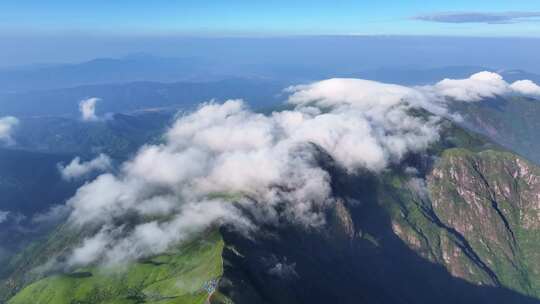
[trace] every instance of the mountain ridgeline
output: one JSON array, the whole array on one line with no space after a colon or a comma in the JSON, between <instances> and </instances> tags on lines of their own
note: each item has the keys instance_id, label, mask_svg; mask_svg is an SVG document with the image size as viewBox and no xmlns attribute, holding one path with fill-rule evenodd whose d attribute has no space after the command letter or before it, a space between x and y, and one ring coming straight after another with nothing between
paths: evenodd
<instances>
[{"instance_id":1,"label":"mountain ridgeline","mask_svg":"<svg viewBox=\"0 0 540 304\"><path fill-rule=\"evenodd\" d=\"M540 129L540 123L537 118L540 113L540 103L537 99L515 96L509 97L498 97L476 102L469 103L457 102L452 104L452 108L463 116L466 127L477 131L489 137L489 138L539 164L540 162L540 144L537 139Z\"/></svg>"},{"instance_id":2,"label":"mountain ridgeline","mask_svg":"<svg viewBox=\"0 0 540 304\"><path fill-rule=\"evenodd\" d=\"M48 236L36 242L14 257L4 269L0 291L1 298L9 304L44 303L292 303L540 303L540 167L477 134L445 121L440 140L431 146L426 153L411 154L401 163L379 174L364 172L352 174L335 164L332 158L321 150L317 161L332 177L332 192L338 201L325 211L326 224L318 228L308 228L291 224L262 226L255 237L248 238L226 226L216 226L190 241L159 255L145 258L116 269L102 269L92 266L75 269L42 269L52 259L63 259L70 249L92 233L91 229L74 229L62 224ZM128 222L142 220L132 217Z\"/></svg>"}]
</instances>

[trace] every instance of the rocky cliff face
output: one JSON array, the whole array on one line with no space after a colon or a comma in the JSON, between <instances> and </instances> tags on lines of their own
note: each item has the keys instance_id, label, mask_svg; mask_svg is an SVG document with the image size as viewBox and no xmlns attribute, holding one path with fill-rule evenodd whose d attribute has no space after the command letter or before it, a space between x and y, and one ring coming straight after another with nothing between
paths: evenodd
<instances>
[{"instance_id":1,"label":"rocky cliff face","mask_svg":"<svg viewBox=\"0 0 540 304\"><path fill-rule=\"evenodd\" d=\"M405 229L399 221L394 222L394 231L410 246L427 258L444 266L452 275L477 284L497 286L504 286L540 298L540 169L529 162L511 153L495 151L485 151L477 153L462 149L452 149L444 152L427 177L428 196L422 198L422 209L431 223L414 230L415 224L409 224Z\"/></svg>"}]
</instances>

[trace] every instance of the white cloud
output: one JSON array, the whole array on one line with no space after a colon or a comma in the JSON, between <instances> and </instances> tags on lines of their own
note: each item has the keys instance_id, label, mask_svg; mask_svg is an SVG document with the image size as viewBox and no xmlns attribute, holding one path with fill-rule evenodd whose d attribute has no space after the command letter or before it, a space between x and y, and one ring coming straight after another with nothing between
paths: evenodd
<instances>
[{"instance_id":1,"label":"white cloud","mask_svg":"<svg viewBox=\"0 0 540 304\"><path fill-rule=\"evenodd\" d=\"M437 118L432 116L432 120L425 121L408 113L409 108L424 108L433 113L446 115L446 108L435 100L431 101L419 90L396 85L392 85L357 79L332 79L305 86L297 86L288 89L292 94L289 101L302 107L313 105L324 108L331 108L329 112L321 113L290 127L294 132L293 137L300 136L302 140L313 142L324 148L344 163L347 168L352 169L363 167L374 170L379 170L387 166L389 162L398 160L409 151L417 151L426 148L429 143L438 139ZM360 147L363 153L357 152Z\"/></svg>"},{"instance_id":2,"label":"white cloud","mask_svg":"<svg viewBox=\"0 0 540 304\"><path fill-rule=\"evenodd\" d=\"M12 116L6 116L4 117L0 117L0 142L4 142L6 144L10 145L14 143L12 136L13 128L19 124L19 120L16 118Z\"/></svg>"},{"instance_id":3,"label":"white cloud","mask_svg":"<svg viewBox=\"0 0 540 304\"><path fill-rule=\"evenodd\" d=\"M536 97L540 97L540 86L539 86L530 80L521 80L513 83L510 87L513 91L519 94L527 96Z\"/></svg>"},{"instance_id":4,"label":"white cloud","mask_svg":"<svg viewBox=\"0 0 540 304\"><path fill-rule=\"evenodd\" d=\"M111 242L110 238L105 229L97 234L90 238L84 239L82 246L75 249L71 255L68 263L71 265L86 265L100 258L106 245Z\"/></svg>"},{"instance_id":5,"label":"white cloud","mask_svg":"<svg viewBox=\"0 0 540 304\"><path fill-rule=\"evenodd\" d=\"M432 86L422 88L444 98L449 98L460 101L471 102L480 101L487 98L493 98L497 96L512 95L512 94L530 97L540 97L540 87L530 80L523 80L517 81L511 84L505 81L502 76L496 73L484 71L474 74L468 78L464 79L445 79Z\"/></svg>"},{"instance_id":6,"label":"white cloud","mask_svg":"<svg viewBox=\"0 0 540 304\"><path fill-rule=\"evenodd\" d=\"M340 100L327 95L323 105L317 103L323 99L316 92L328 83L315 83L308 86L290 88L291 102L297 105L296 109L264 115L252 112L239 100L230 100L222 104L205 104L193 113L179 118L166 134L164 144L144 146L133 159L123 164L118 175L104 174L80 188L68 204L73 210L70 220L75 225L98 224L105 227L100 233L84 242L75 252L71 263L75 265L87 261L87 256L109 263L161 252L171 245L182 241L216 223L256 228L241 212L248 212L257 223L278 224L285 221L307 226L321 225L324 221L320 210L333 202L329 174L317 164L317 146L352 173L361 168L377 171L383 170L389 163L397 162L409 151L421 151L438 138L438 118L425 119L408 114L410 109L426 102L412 99L418 94L411 90L403 90L409 95L387 98L381 103L374 102L367 96L363 99ZM169 221L142 223L129 231L118 232L116 228L111 228L114 221L130 212L146 215L170 214ZM383 98L376 89L372 95ZM402 87L395 86L397 95Z\"/></svg>"},{"instance_id":7,"label":"white cloud","mask_svg":"<svg viewBox=\"0 0 540 304\"><path fill-rule=\"evenodd\" d=\"M477 73L466 79L445 79L435 84L433 88L440 95L462 101L478 101L486 98L490 98L507 93L508 85L501 76L495 73L483 71L485 72Z\"/></svg>"},{"instance_id":8,"label":"white cloud","mask_svg":"<svg viewBox=\"0 0 540 304\"><path fill-rule=\"evenodd\" d=\"M96 108L96 103L101 99L94 97L80 101L79 105L79 109L81 113L81 117L83 121L95 121L99 120L99 117L95 114Z\"/></svg>"},{"instance_id":9,"label":"white cloud","mask_svg":"<svg viewBox=\"0 0 540 304\"><path fill-rule=\"evenodd\" d=\"M97 171L105 171L110 169L112 165L111 159L105 154L101 154L94 159L86 162L81 162L81 159L78 157L74 158L67 166L58 165L59 169L63 179L67 180L71 180L85 176L92 172Z\"/></svg>"}]
</instances>

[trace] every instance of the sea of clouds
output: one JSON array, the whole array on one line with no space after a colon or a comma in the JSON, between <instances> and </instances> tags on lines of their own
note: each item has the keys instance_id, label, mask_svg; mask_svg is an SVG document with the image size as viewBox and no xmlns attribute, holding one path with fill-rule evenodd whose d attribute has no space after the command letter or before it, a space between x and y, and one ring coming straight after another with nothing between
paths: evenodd
<instances>
[{"instance_id":1,"label":"sea of clouds","mask_svg":"<svg viewBox=\"0 0 540 304\"><path fill-rule=\"evenodd\" d=\"M363 170L379 173L411 152L421 152L439 139L440 123L443 118L459 119L448 111L446 105L450 102L476 102L502 95L517 95L535 98L540 96L540 87L527 80L509 84L496 73L482 72L465 79L446 79L432 86L408 87L358 79L332 79L287 88L289 109L265 115L251 111L242 100L229 100L222 103L209 102L201 105L195 112L181 114L164 135L163 143L143 146L133 158L120 165L114 173L104 173L81 187L65 206L69 211L68 224L78 229L92 229L97 232L84 239L80 245L72 250L67 262L71 267L94 263L115 264L162 252L215 225L228 225L247 234L256 233L259 224L276 225L290 223L308 228L324 226L323 210L335 202L330 185L331 177L319 162L320 153L325 153L350 174ZM112 164L106 156L100 155L97 159L84 163L77 159L62 169L65 179L78 177L94 170L108 170ZM146 220L134 225L118 225L123 217L135 215ZM95 100L88 108L81 106L82 117L93 118L95 111ZM413 109L422 109L432 114L420 116L411 114Z\"/></svg>"}]
</instances>

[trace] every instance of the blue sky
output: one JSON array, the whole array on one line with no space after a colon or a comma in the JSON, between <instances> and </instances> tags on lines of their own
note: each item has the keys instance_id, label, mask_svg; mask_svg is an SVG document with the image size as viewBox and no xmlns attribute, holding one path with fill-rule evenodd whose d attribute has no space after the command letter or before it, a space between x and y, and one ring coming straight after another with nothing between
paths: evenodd
<instances>
[{"instance_id":1,"label":"blue sky","mask_svg":"<svg viewBox=\"0 0 540 304\"><path fill-rule=\"evenodd\" d=\"M540 0L480 0L474 1L456 0L364 1L335 0L331 1L307 0L288 1L282 0L230 0L226 1L206 0L152 0L94 0L90 1L68 0L1 0L0 5L0 30L4 33L52 33L75 32L117 34L125 35L140 34L161 35L173 34L226 36L231 35L297 35L344 34L379 35L444 35L467 36L540 36Z\"/></svg>"}]
</instances>

